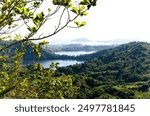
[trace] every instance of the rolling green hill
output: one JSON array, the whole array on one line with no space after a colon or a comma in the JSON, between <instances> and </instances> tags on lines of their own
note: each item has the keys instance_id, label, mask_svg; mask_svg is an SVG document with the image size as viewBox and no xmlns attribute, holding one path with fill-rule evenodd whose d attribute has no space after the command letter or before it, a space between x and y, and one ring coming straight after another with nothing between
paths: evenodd
<instances>
[{"instance_id":1,"label":"rolling green hill","mask_svg":"<svg viewBox=\"0 0 150 116\"><path fill-rule=\"evenodd\" d=\"M150 100L150 44L142 42L133 42L127 44L121 45L115 48L100 51L93 54L87 55L82 55L83 58L86 58L87 61L84 63L71 66L63 67L59 67L53 70L53 64L51 69L43 69L41 64L35 63L32 65L25 67L19 67L20 71L18 73L18 79L22 79L19 77L24 77L28 80L25 85L23 79L22 84L20 88L20 84L16 85L15 88L11 88L12 90L4 96L3 95L3 90L1 94L4 98L15 96L13 95L18 96L22 98L26 97L26 91L23 90L27 83L29 88L27 90L32 88L33 92L28 90L28 96L33 95L34 91L39 98L49 98L49 94L51 98L52 92L58 92L57 89L54 91L48 91L55 86L49 85L50 80L54 78L59 79L64 82L65 86L59 85L56 87L63 89L63 95L66 91L65 89L66 87L71 88L66 90L71 90L73 94L68 93L69 97L66 96L65 98L84 99L113 99L111 98L118 99L129 99L142 98L140 99L149 98ZM7 85L11 85L7 81L5 77L11 76L11 73L16 74L14 71L13 66L2 63L1 71L1 84L6 84L3 82L7 82L6 86ZM16 45L4 52L11 54L17 47L21 51L21 47ZM43 59L49 55L49 52L41 50ZM30 45L25 55L28 55L32 49ZM68 77L69 83L66 83L65 77ZM38 93L42 89L42 94ZM18 87L21 90L18 93ZM59 84L61 82L58 80ZM49 77L51 78L44 78ZM2 53L0 54L6 54ZM29 56L27 57L33 57Z\"/></svg>"},{"instance_id":2,"label":"rolling green hill","mask_svg":"<svg viewBox=\"0 0 150 116\"><path fill-rule=\"evenodd\" d=\"M74 60L78 60L82 61L89 60L96 58L106 50L112 48L116 47L118 45L110 45L104 46L106 45L102 46L104 45L96 46L89 46L77 44L64 45L60 45L54 46L52 44L51 48L50 46L47 48L43 47L40 51L41 55L41 57L39 58L35 55L32 53L31 53L33 49L32 47L36 44L32 43L27 49L25 54L23 58L23 60L67 60L65 59L70 60L68 59ZM91 50L95 51L99 51L97 52L92 54L86 55L80 55L75 57L75 56L59 55L54 53L54 51L58 51L55 49L62 49L62 51L93 51ZM16 49L16 48L21 51L22 49L20 44L17 44L9 48L0 54L7 54L11 55L11 53L13 53ZM10 44L11 44L11 42L5 41L0 41L0 46L6 46ZM16 41L12 41L12 43L14 42Z\"/></svg>"},{"instance_id":3,"label":"rolling green hill","mask_svg":"<svg viewBox=\"0 0 150 116\"><path fill-rule=\"evenodd\" d=\"M74 79L74 84L78 89L78 91L75 97L76 98L150 98L150 45L149 43L139 42L133 42L131 43L122 45L118 47L111 49L99 52L99 57L92 60L86 62L82 64L78 64L73 66L69 66L64 68L58 68L57 73L57 75L61 74L72 75L74 76L73 81Z\"/></svg>"},{"instance_id":4,"label":"rolling green hill","mask_svg":"<svg viewBox=\"0 0 150 116\"><path fill-rule=\"evenodd\" d=\"M32 43L27 49L23 57L23 60L51 60L58 59L56 60L61 59L61 60L66 59L75 59L75 57L73 57L65 55L57 55L44 49L40 49L41 56L40 58L35 55L32 53L31 53L33 49L32 47L36 44ZM5 54L10 55L15 52L16 48L20 51L22 50L21 44L17 44L7 49L2 52L1 53L0 55L4 55ZM0 46L6 46L10 44L11 44L11 42L5 41L0 41ZM16 41L12 41L12 43L14 42Z\"/></svg>"}]
</instances>

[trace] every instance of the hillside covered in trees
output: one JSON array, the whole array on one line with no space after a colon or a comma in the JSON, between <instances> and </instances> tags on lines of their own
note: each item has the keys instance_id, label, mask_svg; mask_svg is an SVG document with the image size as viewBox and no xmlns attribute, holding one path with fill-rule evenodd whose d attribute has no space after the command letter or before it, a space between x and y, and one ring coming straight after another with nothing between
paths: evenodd
<instances>
[{"instance_id":1,"label":"hillside covered in trees","mask_svg":"<svg viewBox=\"0 0 150 116\"><path fill-rule=\"evenodd\" d=\"M133 42L131 43L122 45L118 47L100 52L99 57L81 64L79 64L72 66L58 68L57 73L57 75L63 74L68 75L73 75L73 84L78 90L76 95L75 98L150 98L150 45L149 43L139 42Z\"/></svg>"},{"instance_id":2,"label":"hillside covered in trees","mask_svg":"<svg viewBox=\"0 0 150 116\"><path fill-rule=\"evenodd\" d=\"M105 19L113 19L108 17L100 16L105 18L102 21L95 17L100 13L90 10L97 5L98 0L35 0L1 0L0 3L0 74L0 98L5 98L25 99L29 98L44 99L81 98L86 99L97 98L113 98L117 99L124 98L124 99L131 98L150 98L150 44L142 42L134 42L126 44L110 49L104 50L88 55L82 55L73 58L85 60L87 62L80 64L59 68L57 63L53 63L45 70L40 63L36 62L28 66L22 66L22 60L48 59L65 58L62 56L56 56L42 49L42 46L46 45L52 36L56 35L67 28L80 28L86 25L87 21L94 25L90 32L91 33L98 36L90 36L93 38L102 38L99 34L104 32L99 30L99 23L106 20L107 26L101 28L102 30L106 30L107 32L103 39L107 38L111 40L112 36L114 38L111 34L113 32L120 38L132 39L139 37L145 40L149 34L144 33L140 36L136 33L147 32L147 27L138 31L136 29L135 20L139 18L128 17L138 13L137 17L143 17L147 16L147 8L143 11L138 12L139 6L141 3L139 0L139 5L133 2L131 6L135 5L138 8L133 11L133 7L129 8L128 13L125 6L124 8L120 3L117 2L116 9L123 7L123 11L122 21L127 22L125 17L129 18L130 23L124 23L125 25L120 25L120 16L115 18L116 23L113 23L117 29L122 30L119 35L117 30L107 30L111 28L111 21ZM82 17L87 17L90 13L94 13L93 19L98 19L98 22L90 21ZM141 23L145 22L145 26L149 27L144 17L136 22ZM73 37L70 29L66 34L64 30L63 35ZM107 14L113 16L119 16L112 14L114 6L112 7L112 11ZM36 45L32 43L34 41L40 41ZM124 30L124 26L132 27ZM84 31L87 37L89 37L88 32ZM134 35L127 33L132 31ZM145 2L142 6L148 5ZM119 24L119 28L115 25ZM85 39L81 40L85 42ZM76 35L77 33L72 32ZM66 56L64 57L71 58ZM109 11L107 7L107 11Z\"/></svg>"},{"instance_id":3,"label":"hillside covered in trees","mask_svg":"<svg viewBox=\"0 0 150 116\"><path fill-rule=\"evenodd\" d=\"M37 47L37 45L33 43L31 43L27 48L23 57L23 60L34 60L32 61L37 60L78 60L83 61L93 59L97 57L101 54L101 51L116 47L118 45L107 45L91 46L90 44L90 46L74 44L72 45L73 44L67 45L63 45L53 46L52 44L52 47L48 46L49 47L42 47L39 49L40 57L39 57L36 55L31 52L33 52L33 48L36 47ZM88 55L86 55L73 56L61 55L55 54L54 52L58 50L59 48L59 51L93 51L93 50L96 52ZM20 51L20 53L23 49L21 45L22 44L17 44L0 53L1 54L6 54L11 56L16 50L16 49ZM7 41L0 41L0 46L8 46L10 44L16 42L14 41L11 42ZM28 46L26 45L24 44L24 46Z\"/></svg>"},{"instance_id":4,"label":"hillside covered in trees","mask_svg":"<svg viewBox=\"0 0 150 116\"><path fill-rule=\"evenodd\" d=\"M22 67L17 61L15 64L10 64L3 59L1 59L2 63L1 62L0 68L1 72L0 73L0 97L3 98L59 98L90 99L113 99L111 98L119 99L123 99L150 98L150 44L142 42L134 42L122 45L115 48L100 51L95 54L91 54L89 59L84 63L71 66L63 67L57 67L58 64L52 63L48 69L44 69L41 64L35 62L35 63L26 67ZM89 57L86 54L85 57ZM16 72L16 66L18 70ZM8 78L11 76L13 78Z\"/></svg>"},{"instance_id":5,"label":"hillside covered in trees","mask_svg":"<svg viewBox=\"0 0 150 116\"><path fill-rule=\"evenodd\" d=\"M37 45L33 43L31 43L27 48L23 57L23 60L47 60L62 59L60 60L65 59L75 59L75 58L70 56L64 55L57 55L52 52L42 48L39 49L40 57L39 57L36 55L31 52L33 52L33 48L36 47L37 47ZM20 43L18 44L17 44L7 49L0 53L0 54L4 54L2 55L6 54L10 56L16 51L16 49L21 52L23 51L23 49ZM0 41L0 46L6 46L15 42L15 41L10 42L8 41ZM24 46L28 46L26 45L24 44Z\"/></svg>"}]
</instances>

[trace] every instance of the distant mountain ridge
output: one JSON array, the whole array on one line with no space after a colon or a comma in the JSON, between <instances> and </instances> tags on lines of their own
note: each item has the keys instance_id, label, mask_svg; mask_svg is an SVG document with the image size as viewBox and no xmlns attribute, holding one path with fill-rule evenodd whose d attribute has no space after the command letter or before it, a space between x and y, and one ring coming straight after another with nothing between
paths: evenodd
<instances>
[{"instance_id":1,"label":"distant mountain ridge","mask_svg":"<svg viewBox=\"0 0 150 116\"><path fill-rule=\"evenodd\" d=\"M118 45L89 45L75 44L70 44L66 45L49 45L46 47L43 48L45 49L52 52L56 52L65 51L65 52L72 51L97 51L107 49L116 47Z\"/></svg>"},{"instance_id":2,"label":"distant mountain ridge","mask_svg":"<svg viewBox=\"0 0 150 116\"><path fill-rule=\"evenodd\" d=\"M72 42L90 42L92 41L86 38L79 38L77 39L73 39Z\"/></svg>"}]
</instances>

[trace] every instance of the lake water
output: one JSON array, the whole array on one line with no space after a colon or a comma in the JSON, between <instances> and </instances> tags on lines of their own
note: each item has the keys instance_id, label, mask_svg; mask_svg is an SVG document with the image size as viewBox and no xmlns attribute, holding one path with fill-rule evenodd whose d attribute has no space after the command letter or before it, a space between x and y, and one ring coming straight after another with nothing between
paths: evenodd
<instances>
[{"instance_id":1,"label":"lake water","mask_svg":"<svg viewBox=\"0 0 150 116\"><path fill-rule=\"evenodd\" d=\"M84 51L72 51L70 52L55 52L55 54L62 55L75 56L81 55L94 53L96 51L88 51L90 52Z\"/></svg>"},{"instance_id":2,"label":"lake water","mask_svg":"<svg viewBox=\"0 0 150 116\"><path fill-rule=\"evenodd\" d=\"M84 62L83 61L71 60L42 60L37 62L41 63L44 68L49 68L51 63L54 62L55 63L59 63L59 65L57 66L62 67L76 64L80 64ZM78 52L56 52L55 54L63 55L74 56L80 55L83 54L81 55L85 54L89 54L94 53L94 51L90 52L80 51L76 51ZM35 61L23 61L23 65L28 65L33 63Z\"/></svg>"},{"instance_id":3,"label":"lake water","mask_svg":"<svg viewBox=\"0 0 150 116\"><path fill-rule=\"evenodd\" d=\"M44 68L49 68L51 63L54 62L55 63L59 63L59 65L57 66L62 67L76 64L80 64L84 62L80 61L74 60L41 60L43 61L39 61L37 62L41 63ZM29 65L33 63L35 61L23 61L23 65Z\"/></svg>"}]
</instances>

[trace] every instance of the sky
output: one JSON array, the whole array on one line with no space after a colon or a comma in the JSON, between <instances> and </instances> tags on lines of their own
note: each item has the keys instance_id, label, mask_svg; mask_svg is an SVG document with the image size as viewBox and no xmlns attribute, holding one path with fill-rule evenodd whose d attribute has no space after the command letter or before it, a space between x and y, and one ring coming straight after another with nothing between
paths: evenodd
<instances>
[{"instance_id":1,"label":"sky","mask_svg":"<svg viewBox=\"0 0 150 116\"><path fill-rule=\"evenodd\" d=\"M70 28L66 28L59 33L47 39L50 43L51 44L62 44L73 43L75 39L85 39L85 37L88 41L82 44L102 44L125 43L133 41L141 41L150 42L150 0L96 0L98 1L97 6L92 8L89 12L88 16L84 18L84 22L85 20L87 22L86 26L83 27L78 29ZM50 30L49 29L49 24L46 25L48 26L44 26L43 32ZM54 17L54 24L56 23Z\"/></svg>"}]
</instances>

